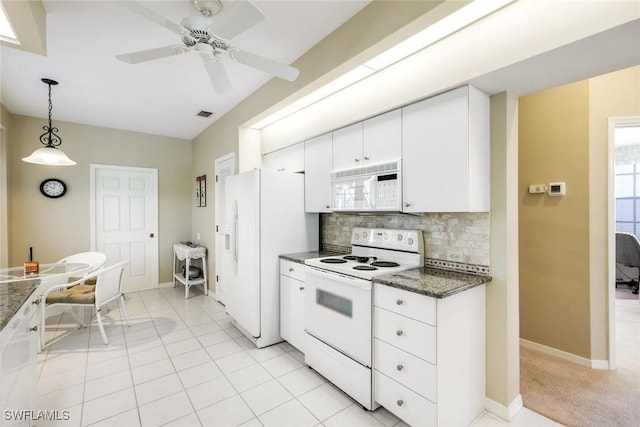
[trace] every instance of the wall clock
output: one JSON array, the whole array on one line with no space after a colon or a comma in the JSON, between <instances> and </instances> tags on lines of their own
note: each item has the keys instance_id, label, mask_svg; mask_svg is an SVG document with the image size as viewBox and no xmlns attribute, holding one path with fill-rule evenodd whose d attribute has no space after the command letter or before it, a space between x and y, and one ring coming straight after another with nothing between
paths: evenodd
<instances>
[{"instance_id":1,"label":"wall clock","mask_svg":"<svg viewBox=\"0 0 640 427\"><path fill-rule=\"evenodd\" d=\"M58 179L54 178L50 178L43 180L40 186L40 190L43 195L50 198L57 198L61 197L66 193L67 189L66 184L62 181Z\"/></svg>"}]
</instances>

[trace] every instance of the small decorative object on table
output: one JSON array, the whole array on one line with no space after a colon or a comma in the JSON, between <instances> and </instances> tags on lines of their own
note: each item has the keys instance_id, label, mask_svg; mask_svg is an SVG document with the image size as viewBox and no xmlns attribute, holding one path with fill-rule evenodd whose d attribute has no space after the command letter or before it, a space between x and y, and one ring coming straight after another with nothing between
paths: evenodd
<instances>
[{"instance_id":1,"label":"small decorative object on table","mask_svg":"<svg viewBox=\"0 0 640 427\"><path fill-rule=\"evenodd\" d=\"M39 273L39 262L37 261L28 261L24 263L24 272L25 276L36 275Z\"/></svg>"}]
</instances>

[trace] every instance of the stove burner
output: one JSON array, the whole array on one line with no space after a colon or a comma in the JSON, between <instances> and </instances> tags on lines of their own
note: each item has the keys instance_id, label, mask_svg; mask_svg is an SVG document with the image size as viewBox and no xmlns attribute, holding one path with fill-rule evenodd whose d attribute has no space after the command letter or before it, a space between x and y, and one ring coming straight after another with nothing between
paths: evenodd
<instances>
[{"instance_id":1,"label":"stove burner","mask_svg":"<svg viewBox=\"0 0 640 427\"><path fill-rule=\"evenodd\" d=\"M349 260L355 260L359 257L352 255L347 255L342 257L344 258L342 259Z\"/></svg>"},{"instance_id":2,"label":"stove burner","mask_svg":"<svg viewBox=\"0 0 640 427\"><path fill-rule=\"evenodd\" d=\"M352 268L355 270L359 270L368 271L377 270L377 268L369 265L359 265Z\"/></svg>"},{"instance_id":3,"label":"stove burner","mask_svg":"<svg viewBox=\"0 0 640 427\"><path fill-rule=\"evenodd\" d=\"M380 267L398 267L401 265L397 263L389 261L375 261L370 264L371 266Z\"/></svg>"},{"instance_id":4,"label":"stove burner","mask_svg":"<svg viewBox=\"0 0 640 427\"><path fill-rule=\"evenodd\" d=\"M346 263L347 261L343 259L337 258L329 258L325 259L321 259L320 262L324 263L333 264L339 264Z\"/></svg>"}]
</instances>

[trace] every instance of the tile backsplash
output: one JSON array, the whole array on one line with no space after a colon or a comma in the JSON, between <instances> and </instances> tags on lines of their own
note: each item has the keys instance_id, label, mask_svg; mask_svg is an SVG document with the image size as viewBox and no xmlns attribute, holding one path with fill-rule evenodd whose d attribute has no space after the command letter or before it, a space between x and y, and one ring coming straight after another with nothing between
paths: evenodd
<instances>
[{"instance_id":1,"label":"tile backsplash","mask_svg":"<svg viewBox=\"0 0 640 427\"><path fill-rule=\"evenodd\" d=\"M426 213L417 215L409 214L368 215L350 214L321 214L322 233L321 237L323 248L337 249L350 247L350 234L353 227L399 228L422 230L425 244L425 264L489 275L490 245L490 215L487 211L480 213Z\"/></svg>"}]
</instances>

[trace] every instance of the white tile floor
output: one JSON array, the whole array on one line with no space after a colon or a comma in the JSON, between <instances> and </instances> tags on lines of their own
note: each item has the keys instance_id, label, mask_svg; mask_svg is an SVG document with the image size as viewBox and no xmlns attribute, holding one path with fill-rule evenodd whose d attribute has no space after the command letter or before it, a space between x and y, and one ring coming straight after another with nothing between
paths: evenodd
<instances>
[{"instance_id":1,"label":"white tile floor","mask_svg":"<svg viewBox=\"0 0 640 427\"><path fill-rule=\"evenodd\" d=\"M65 312L53 313L47 318L46 339L52 343L38 357L38 410L68 410L68 420L40 422L36 425L90 426L264 426L268 427L341 426L406 426L384 408L369 413L304 364L304 355L285 342L259 350L231 325L222 305L192 289L192 297L185 301L183 288L164 288L127 294L127 310L133 326L125 327L116 308L105 316L105 324L110 343L105 346L95 323L85 329L77 329L72 317ZM554 422L524 409L510 426L555 426ZM504 426L509 424L489 414L484 414L474 425L478 427Z\"/></svg>"}]
</instances>

